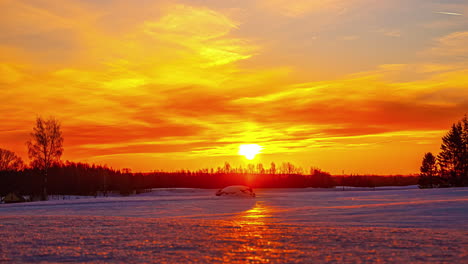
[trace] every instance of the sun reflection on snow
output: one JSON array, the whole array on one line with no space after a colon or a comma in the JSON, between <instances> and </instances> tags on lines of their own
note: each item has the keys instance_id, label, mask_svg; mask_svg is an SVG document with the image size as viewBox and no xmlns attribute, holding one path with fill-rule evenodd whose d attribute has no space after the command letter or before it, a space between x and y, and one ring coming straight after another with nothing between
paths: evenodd
<instances>
[{"instance_id":1,"label":"sun reflection on snow","mask_svg":"<svg viewBox=\"0 0 468 264\"><path fill-rule=\"evenodd\" d=\"M241 213L234 217L232 224L237 227L227 234L225 239L236 241L235 246L224 252L223 261L228 262L234 261L240 256L252 263L267 263L271 261L280 259L294 252L294 250L281 249L281 245L284 244L285 237L274 228L275 224L271 222L271 217L274 213L274 209L257 200L254 207Z\"/></svg>"},{"instance_id":2,"label":"sun reflection on snow","mask_svg":"<svg viewBox=\"0 0 468 264\"><path fill-rule=\"evenodd\" d=\"M240 216L241 216L241 218L247 219L244 221L255 221L253 222L263 221L264 218L271 216L271 208L267 207L262 203L260 202L256 202L255 206L252 208L243 212Z\"/></svg>"}]
</instances>

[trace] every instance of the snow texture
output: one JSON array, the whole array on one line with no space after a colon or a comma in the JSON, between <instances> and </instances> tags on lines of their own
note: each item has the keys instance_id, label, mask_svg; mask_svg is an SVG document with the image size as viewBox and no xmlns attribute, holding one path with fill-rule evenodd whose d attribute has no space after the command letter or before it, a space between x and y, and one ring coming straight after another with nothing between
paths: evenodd
<instances>
[{"instance_id":1,"label":"snow texture","mask_svg":"<svg viewBox=\"0 0 468 264\"><path fill-rule=\"evenodd\" d=\"M345 192L340 189L256 189L257 198L227 197L217 197L214 190L188 189L156 189L152 192L130 197L95 198L91 197L67 197L72 199L28 203L0 205L0 232L3 242L0 246L0 263L29 263L33 262L50 263L64 262L71 263L227 263L445 263L468 263L468 188L433 189L401 188L378 188L374 189L346 187Z\"/></svg>"}]
</instances>

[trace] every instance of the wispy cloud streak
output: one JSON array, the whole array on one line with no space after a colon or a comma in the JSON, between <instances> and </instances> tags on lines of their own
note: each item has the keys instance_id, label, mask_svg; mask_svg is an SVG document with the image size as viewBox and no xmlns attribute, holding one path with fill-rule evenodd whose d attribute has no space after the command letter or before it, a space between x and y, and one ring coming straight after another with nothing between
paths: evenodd
<instances>
[{"instance_id":1,"label":"wispy cloud streak","mask_svg":"<svg viewBox=\"0 0 468 264\"><path fill-rule=\"evenodd\" d=\"M437 11L439 12L435 12L433 13L446 15L459 16L463 16L463 14L454 12L449 12Z\"/></svg>"}]
</instances>

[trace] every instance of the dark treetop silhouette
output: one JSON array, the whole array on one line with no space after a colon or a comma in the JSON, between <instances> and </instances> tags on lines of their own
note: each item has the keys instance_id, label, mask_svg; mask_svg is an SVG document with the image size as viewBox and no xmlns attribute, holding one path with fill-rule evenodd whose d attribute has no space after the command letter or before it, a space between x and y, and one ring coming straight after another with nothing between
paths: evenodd
<instances>
[{"instance_id":1,"label":"dark treetop silhouette","mask_svg":"<svg viewBox=\"0 0 468 264\"><path fill-rule=\"evenodd\" d=\"M60 129L60 122L53 118L52 117L47 120L42 119L41 117L37 117L35 126L31 135L31 139L27 142L29 158L32 160L32 166L41 170L43 174L43 186L42 199L47 199L47 181L48 171L54 162L59 162L61 156L63 152L63 138Z\"/></svg>"},{"instance_id":2,"label":"dark treetop silhouette","mask_svg":"<svg viewBox=\"0 0 468 264\"><path fill-rule=\"evenodd\" d=\"M14 171L21 170L24 166L23 160L19 157L13 152L5 149L0 149L0 171L9 171L13 170Z\"/></svg>"},{"instance_id":3,"label":"dark treetop silhouette","mask_svg":"<svg viewBox=\"0 0 468 264\"><path fill-rule=\"evenodd\" d=\"M466 114L463 119L453 125L446 135L442 139L441 150L436 159L432 153L426 153L422 163L419 184L420 188L446 187L455 186L453 187L468 186L468 119Z\"/></svg>"}]
</instances>

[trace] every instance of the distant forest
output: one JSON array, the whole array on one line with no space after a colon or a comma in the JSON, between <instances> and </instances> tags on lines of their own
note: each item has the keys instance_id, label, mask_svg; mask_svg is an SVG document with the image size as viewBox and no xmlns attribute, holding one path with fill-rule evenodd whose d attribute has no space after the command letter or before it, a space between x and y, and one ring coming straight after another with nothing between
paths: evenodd
<instances>
[{"instance_id":1,"label":"distant forest","mask_svg":"<svg viewBox=\"0 0 468 264\"><path fill-rule=\"evenodd\" d=\"M334 176L317 168L312 168L307 172L302 168L285 161L278 166L273 162L268 169L262 164L250 164L245 168L235 168L226 162L222 167L192 171L184 170L173 172L156 171L149 173L132 173L130 169L117 170L106 166L78 163L67 161L63 163L60 159L63 152L63 139L59 121L53 118L45 119L38 117L27 144L30 162L27 166L21 158L11 151L0 148L0 197L12 192L33 197L38 200L46 200L49 194L60 195L106 195L110 193L119 193L124 196L146 191L152 188L220 188L230 185L248 185L254 188L304 188L308 187L323 188L330 188L343 185L347 186L364 187L416 185L418 181L418 176L400 176L348 175Z\"/></svg>"},{"instance_id":2,"label":"distant forest","mask_svg":"<svg viewBox=\"0 0 468 264\"><path fill-rule=\"evenodd\" d=\"M48 171L47 186L48 194L57 195L106 195L110 193L117 193L124 195L140 193L152 188L220 188L230 185L248 185L254 188L304 188L308 187L329 188L342 185L360 187L395 186L416 185L418 180L418 176L389 176L351 175L333 176L318 169L311 169L311 174L303 174L266 171L261 173L238 168L231 171L225 171L226 166L217 170L211 169L203 169L195 171L184 170L173 172L132 173L129 169L117 170L103 166L70 162L53 165ZM32 168L26 168L22 170L0 171L0 197L10 192L26 195L41 196L43 181L40 170Z\"/></svg>"}]
</instances>

